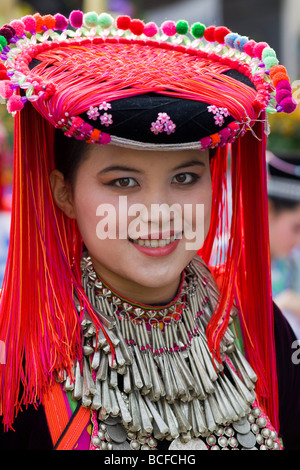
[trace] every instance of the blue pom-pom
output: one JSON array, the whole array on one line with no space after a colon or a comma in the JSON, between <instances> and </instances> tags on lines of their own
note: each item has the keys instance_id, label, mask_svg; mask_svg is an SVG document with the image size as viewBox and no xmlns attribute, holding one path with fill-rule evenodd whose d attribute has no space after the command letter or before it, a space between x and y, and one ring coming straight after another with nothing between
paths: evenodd
<instances>
[{"instance_id":1,"label":"blue pom-pom","mask_svg":"<svg viewBox=\"0 0 300 470\"><path fill-rule=\"evenodd\" d=\"M234 43L234 47L241 52L245 51L244 50L244 46L248 41L249 40L248 37L244 36L239 36L235 39Z\"/></svg>"},{"instance_id":2,"label":"blue pom-pom","mask_svg":"<svg viewBox=\"0 0 300 470\"><path fill-rule=\"evenodd\" d=\"M224 39L227 46L231 48L234 48L234 42L239 35L236 33L230 33L226 35Z\"/></svg>"}]
</instances>

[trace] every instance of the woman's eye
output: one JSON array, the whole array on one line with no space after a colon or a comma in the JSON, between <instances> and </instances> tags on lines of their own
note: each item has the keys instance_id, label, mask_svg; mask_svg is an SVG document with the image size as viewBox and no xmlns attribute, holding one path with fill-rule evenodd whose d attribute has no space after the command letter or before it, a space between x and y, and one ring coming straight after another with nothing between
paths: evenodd
<instances>
[{"instance_id":1,"label":"woman's eye","mask_svg":"<svg viewBox=\"0 0 300 470\"><path fill-rule=\"evenodd\" d=\"M195 182L199 179L199 176L197 174L191 173L182 173L180 174L179 174L174 177L172 182L179 184L191 184Z\"/></svg>"},{"instance_id":2,"label":"woman's eye","mask_svg":"<svg viewBox=\"0 0 300 470\"><path fill-rule=\"evenodd\" d=\"M114 186L121 188L126 188L133 187L137 185L136 181L132 178L120 178L118 179L113 181L112 184Z\"/></svg>"}]
</instances>

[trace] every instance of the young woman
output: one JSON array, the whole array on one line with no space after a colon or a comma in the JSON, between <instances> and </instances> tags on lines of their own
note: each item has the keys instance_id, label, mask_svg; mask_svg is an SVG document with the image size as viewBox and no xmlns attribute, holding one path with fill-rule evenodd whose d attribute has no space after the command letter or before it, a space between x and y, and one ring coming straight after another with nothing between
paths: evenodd
<instances>
[{"instance_id":1,"label":"young woman","mask_svg":"<svg viewBox=\"0 0 300 470\"><path fill-rule=\"evenodd\" d=\"M298 369L292 359L294 337L278 309L272 304L268 242L265 143L268 128L266 111L292 112L295 108L288 76L272 48L231 32L227 28L168 21L160 26L123 16L113 19L110 15L73 11L68 19L62 16L27 16L1 28L6 78L1 84L9 112L15 113L15 167L11 241L1 299L0 336L5 347L6 361L1 367L1 397L4 431L0 439L2 448L31 448L127 450L244 449L275 449L288 448L298 446ZM226 179L230 147L232 166L232 218L227 218L228 196Z\"/></svg>"}]
</instances>

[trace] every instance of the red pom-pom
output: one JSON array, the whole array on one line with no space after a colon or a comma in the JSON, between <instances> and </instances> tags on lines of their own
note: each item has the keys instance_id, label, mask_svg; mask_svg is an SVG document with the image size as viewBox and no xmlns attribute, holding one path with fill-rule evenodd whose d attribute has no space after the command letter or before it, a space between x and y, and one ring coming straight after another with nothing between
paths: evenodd
<instances>
[{"instance_id":1,"label":"red pom-pom","mask_svg":"<svg viewBox=\"0 0 300 470\"><path fill-rule=\"evenodd\" d=\"M219 26L221 27L216 27L214 33L214 40L221 44L225 43L225 39L224 41L225 36L231 32L229 29L223 26Z\"/></svg>"},{"instance_id":2,"label":"red pom-pom","mask_svg":"<svg viewBox=\"0 0 300 470\"><path fill-rule=\"evenodd\" d=\"M7 104L7 109L9 113L13 113L14 112L19 111L24 108L24 104L20 96L18 95L14 95L10 97Z\"/></svg>"},{"instance_id":3,"label":"red pom-pom","mask_svg":"<svg viewBox=\"0 0 300 470\"><path fill-rule=\"evenodd\" d=\"M262 52L265 47L269 47L269 45L265 42L260 42L256 44L256 45L253 49L254 56L261 59L262 57Z\"/></svg>"},{"instance_id":4,"label":"red pom-pom","mask_svg":"<svg viewBox=\"0 0 300 470\"><path fill-rule=\"evenodd\" d=\"M6 69L2 69L4 70L0 70L0 80L7 80L8 78Z\"/></svg>"},{"instance_id":5,"label":"red pom-pom","mask_svg":"<svg viewBox=\"0 0 300 470\"><path fill-rule=\"evenodd\" d=\"M138 19L133 19L130 24L130 30L133 34L137 35L137 36L142 34L144 30L144 26L145 28L144 22Z\"/></svg>"},{"instance_id":6,"label":"red pom-pom","mask_svg":"<svg viewBox=\"0 0 300 470\"><path fill-rule=\"evenodd\" d=\"M204 32L204 37L207 41L212 42L216 41L214 36L216 27L214 26L209 26L211 27L207 27Z\"/></svg>"},{"instance_id":7,"label":"red pom-pom","mask_svg":"<svg viewBox=\"0 0 300 470\"><path fill-rule=\"evenodd\" d=\"M116 23L117 28L124 30L130 29L131 19L130 17L126 15L123 15L118 17L117 16Z\"/></svg>"}]
</instances>

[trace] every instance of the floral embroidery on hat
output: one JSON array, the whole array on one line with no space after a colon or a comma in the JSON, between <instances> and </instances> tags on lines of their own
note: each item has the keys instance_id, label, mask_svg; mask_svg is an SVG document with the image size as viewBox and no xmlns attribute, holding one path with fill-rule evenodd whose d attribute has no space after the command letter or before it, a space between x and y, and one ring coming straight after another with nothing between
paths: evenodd
<instances>
[{"instance_id":1,"label":"floral embroidery on hat","mask_svg":"<svg viewBox=\"0 0 300 470\"><path fill-rule=\"evenodd\" d=\"M172 133L174 133L176 128L176 124L173 122L168 114L160 112L158 115L156 122L152 122L150 130L156 135L160 133L165 132L169 135Z\"/></svg>"},{"instance_id":2,"label":"floral embroidery on hat","mask_svg":"<svg viewBox=\"0 0 300 470\"><path fill-rule=\"evenodd\" d=\"M207 107L208 112L212 113L214 116L215 124L221 127L224 123L225 122L224 117L225 117L229 116L229 112L227 108L223 107L218 107L214 105L211 105Z\"/></svg>"},{"instance_id":3,"label":"floral embroidery on hat","mask_svg":"<svg viewBox=\"0 0 300 470\"><path fill-rule=\"evenodd\" d=\"M112 115L105 112L104 114L100 116L100 118L101 124L107 127L112 124L113 124Z\"/></svg>"},{"instance_id":4,"label":"floral embroidery on hat","mask_svg":"<svg viewBox=\"0 0 300 470\"><path fill-rule=\"evenodd\" d=\"M93 120L97 120L97 118L98 118L100 114L99 115L98 107L95 107L91 106L87 112L87 114L88 118Z\"/></svg>"}]
</instances>

